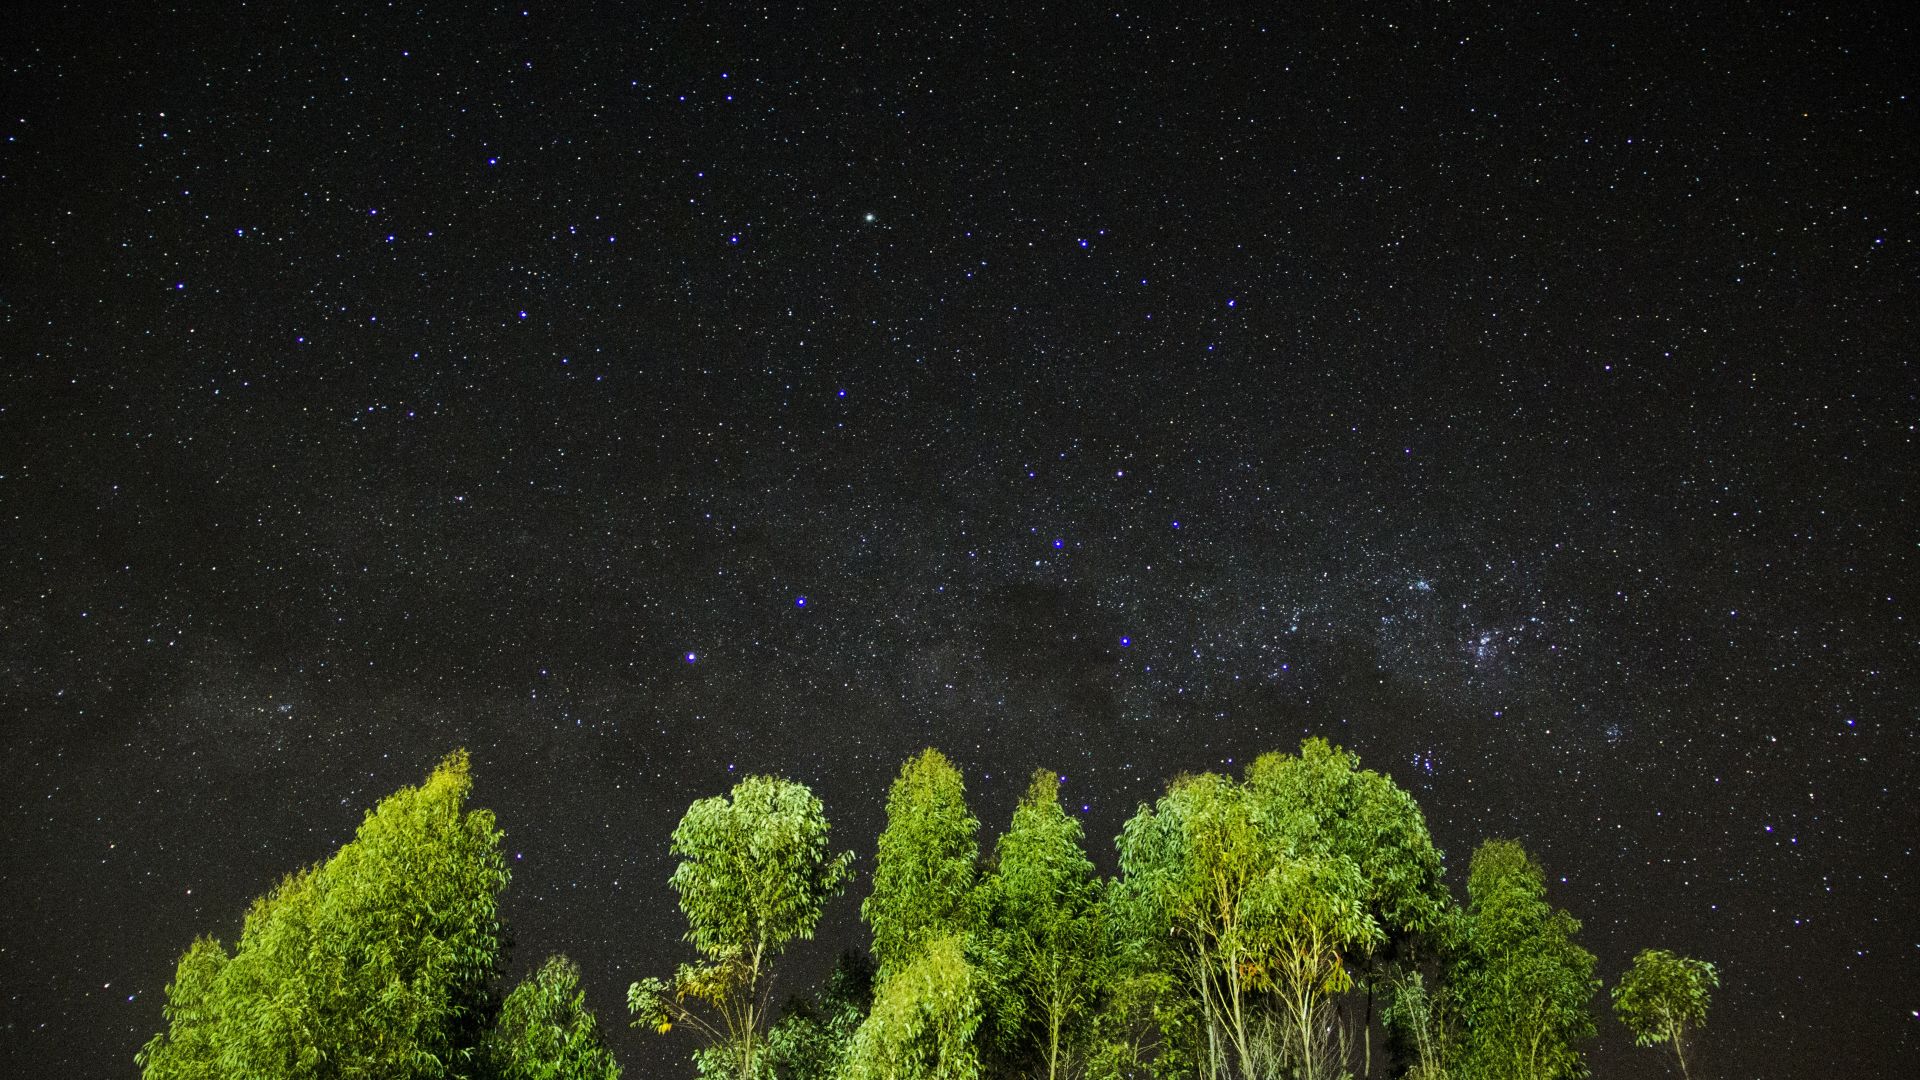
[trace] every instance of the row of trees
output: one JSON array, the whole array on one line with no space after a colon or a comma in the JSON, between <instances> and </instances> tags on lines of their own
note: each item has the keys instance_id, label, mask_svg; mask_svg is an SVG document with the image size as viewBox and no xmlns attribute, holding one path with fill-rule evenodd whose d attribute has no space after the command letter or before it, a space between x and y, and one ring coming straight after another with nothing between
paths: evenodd
<instances>
[{"instance_id":1,"label":"row of trees","mask_svg":"<svg viewBox=\"0 0 1920 1080\"><path fill-rule=\"evenodd\" d=\"M1119 874L1103 879L1088 856L1080 822L1060 806L1058 776L1036 772L1005 831L984 851L959 770L934 749L909 760L892 786L862 916L871 932L871 953L848 952L819 991L769 1015L772 970L789 945L811 938L825 906L851 880L852 852L833 852L823 805L804 785L769 777L747 777L727 795L695 801L672 835L673 878L696 959L628 988L634 1025L697 1032L696 1069L709 1080L974 1080L981 1077L1331 1080L1353 1074L1472 1080L1584 1077L1583 1044L1593 1037L1594 957L1577 943L1578 922L1548 902L1541 867L1514 841L1488 840L1472 856L1464 905L1451 896L1421 811L1408 794L1340 748L1309 739L1296 754L1265 754L1237 780L1212 773L1182 777L1127 822L1118 840ZM167 1028L139 1054L147 1076L618 1077L568 961L556 956L502 998L497 991L501 946L496 901L508 878L490 813L462 808L470 788L465 755L452 755L424 785L384 800L341 853L256 901L236 950L196 941L168 989ZM1642 1044L1670 1043L1683 1072L1717 978L1712 965L1649 949L1613 991L1614 1009Z\"/></svg>"}]
</instances>

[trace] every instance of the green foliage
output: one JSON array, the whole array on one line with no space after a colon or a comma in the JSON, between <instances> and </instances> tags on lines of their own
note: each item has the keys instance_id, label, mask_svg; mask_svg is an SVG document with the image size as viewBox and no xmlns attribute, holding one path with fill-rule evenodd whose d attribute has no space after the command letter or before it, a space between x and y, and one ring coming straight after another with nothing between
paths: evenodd
<instances>
[{"instance_id":1,"label":"green foliage","mask_svg":"<svg viewBox=\"0 0 1920 1080\"><path fill-rule=\"evenodd\" d=\"M1362 906L1384 934L1405 934L1432 930L1453 904L1443 883L1444 868L1441 853L1434 847L1422 811L1410 795L1380 773L1360 768L1358 757L1317 737L1303 741L1299 755L1263 754L1247 770L1246 783L1261 811L1261 827L1269 842L1294 853L1350 861L1360 874Z\"/></svg>"},{"instance_id":2,"label":"green foliage","mask_svg":"<svg viewBox=\"0 0 1920 1080\"><path fill-rule=\"evenodd\" d=\"M457 751L442 762L419 788L402 789L367 814L353 839L325 863L293 875L253 904L231 957L213 939L199 939L183 958L167 993L168 1030L150 1040L136 1058L149 1080L195 1077L438 1077L462 1075L473 1069L481 1031L491 1015L490 985L502 950L496 899L509 880L491 812L462 810L471 787L467 755Z\"/></svg>"},{"instance_id":3,"label":"green foliage","mask_svg":"<svg viewBox=\"0 0 1920 1080\"><path fill-rule=\"evenodd\" d=\"M913 961L881 979L871 1011L854 1036L845 1080L978 1080L982 1071L975 1039L982 1017L979 976L967 959L960 935L951 934L926 941Z\"/></svg>"},{"instance_id":4,"label":"green foliage","mask_svg":"<svg viewBox=\"0 0 1920 1080\"><path fill-rule=\"evenodd\" d=\"M873 932L873 950L882 979L914 962L926 941L970 932L978 921L980 901L977 890L979 823L966 805L964 783L958 770L938 750L928 749L906 763L891 787L886 806L886 824L879 838L872 890L862 906L862 915Z\"/></svg>"},{"instance_id":5,"label":"green foliage","mask_svg":"<svg viewBox=\"0 0 1920 1080\"><path fill-rule=\"evenodd\" d=\"M1364 955L1384 939L1376 911L1426 924L1445 908L1437 858L1418 810L1378 775L1357 773L1354 756L1311 739L1298 757L1264 755L1241 784L1211 773L1181 778L1154 807L1143 807L1118 837L1121 878L1114 895L1114 915L1133 942L1134 968L1172 973L1198 1004L1198 1036L1206 1048L1199 1066L1208 1077L1227 1069L1252 1079L1287 1064L1311 1080L1339 1065L1326 1041L1332 998L1353 986L1345 955Z\"/></svg>"},{"instance_id":6,"label":"green foliage","mask_svg":"<svg viewBox=\"0 0 1920 1080\"><path fill-rule=\"evenodd\" d=\"M1643 949L1611 993L1614 1012L1635 1036L1636 1045L1649 1046L1671 1042L1684 1075L1690 1075L1687 1052L1690 1034L1704 1025L1712 991L1720 986L1717 971L1711 963L1680 956L1666 950Z\"/></svg>"},{"instance_id":7,"label":"green foliage","mask_svg":"<svg viewBox=\"0 0 1920 1080\"><path fill-rule=\"evenodd\" d=\"M1437 993L1430 990L1421 972L1400 972L1388 981L1388 999L1382 1014L1383 1025L1402 1040L1411 1059L1404 1076L1406 1080L1446 1080L1450 1074L1447 1065L1455 1055L1456 1030L1451 1022L1450 1003L1444 989Z\"/></svg>"},{"instance_id":8,"label":"green foliage","mask_svg":"<svg viewBox=\"0 0 1920 1080\"><path fill-rule=\"evenodd\" d=\"M1199 1048L1197 1002L1180 988L1173 974L1147 967L1125 967L1121 959L1126 953L1117 950L1108 958L1113 974L1103 986L1099 1009L1092 1018L1086 1073L1093 1080L1131 1080L1148 1075L1161 1080L1191 1080L1200 1065L1195 1057Z\"/></svg>"},{"instance_id":9,"label":"green foliage","mask_svg":"<svg viewBox=\"0 0 1920 1080\"><path fill-rule=\"evenodd\" d=\"M803 784L755 775L736 784L730 798L716 797L694 801L674 832L671 851L682 859L670 880L689 926L685 937L705 959L702 963L681 965L671 982L651 977L631 984L627 997L634 1024L666 1032L676 1022L688 1022L703 1034L708 1046L695 1056L704 1076L757 1077L765 1015L762 997L772 962L793 940L811 938L826 901L839 892L848 875L853 853L829 854L829 828L820 802ZM710 1015L690 1007L704 1003Z\"/></svg>"},{"instance_id":10,"label":"green foliage","mask_svg":"<svg viewBox=\"0 0 1920 1080\"><path fill-rule=\"evenodd\" d=\"M874 968L863 952L844 952L818 996L790 1001L780 1020L768 1031L766 1060L774 1080L836 1080L844 1074L851 1052L853 1037L872 1008Z\"/></svg>"},{"instance_id":11,"label":"green foliage","mask_svg":"<svg viewBox=\"0 0 1920 1080\"><path fill-rule=\"evenodd\" d=\"M694 802L673 834L671 852L682 859L670 880L690 927L685 938L710 960L722 961L759 954L778 955L793 939L811 939L825 901L838 892L848 875L853 853L829 854L829 828L820 802L803 784L758 775L744 779L733 787L731 798L714 797Z\"/></svg>"},{"instance_id":12,"label":"green foliage","mask_svg":"<svg viewBox=\"0 0 1920 1080\"><path fill-rule=\"evenodd\" d=\"M1090 1030L1096 997L1107 980L1109 965L1096 872L1084 849L1082 826L1059 806L1059 776L1040 769L1014 812L1011 826L997 843L997 869L989 882L994 908L995 1015L1004 1033L1003 1041L1016 1057L1036 1058L1049 1080L1077 1070Z\"/></svg>"},{"instance_id":13,"label":"green foliage","mask_svg":"<svg viewBox=\"0 0 1920 1080\"><path fill-rule=\"evenodd\" d=\"M1473 1080L1552 1080L1583 1077L1587 1072L1580 1044L1595 1037L1590 1002L1599 985L1593 976L1594 957L1574 941L1580 925L1565 911L1552 908L1546 898L1544 872L1517 842L1489 839L1476 851L1471 864L1462 954L1453 973L1464 1025L1460 1075Z\"/></svg>"},{"instance_id":14,"label":"green foliage","mask_svg":"<svg viewBox=\"0 0 1920 1080\"><path fill-rule=\"evenodd\" d=\"M600 1039L594 1015L585 1006L578 967L563 956L555 955L519 984L505 999L498 1019L484 1046L489 1075L500 1080L618 1080L621 1070Z\"/></svg>"}]
</instances>

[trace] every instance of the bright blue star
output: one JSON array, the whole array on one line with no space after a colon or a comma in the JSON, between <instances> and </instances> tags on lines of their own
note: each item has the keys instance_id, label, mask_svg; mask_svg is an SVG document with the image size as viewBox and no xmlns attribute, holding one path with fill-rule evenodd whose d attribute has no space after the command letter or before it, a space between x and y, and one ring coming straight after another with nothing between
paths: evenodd
<instances>
[{"instance_id":1,"label":"bright blue star","mask_svg":"<svg viewBox=\"0 0 1920 1080\"><path fill-rule=\"evenodd\" d=\"M697 655L694 651L689 651L684 654L684 661L690 664L695 663L698 659Z\"/></svg>"},{"instance_id":2,"label":"bright blue star","mask_svg":"<svg viewBox=\"0 0 1920 1080\"><path fill-rule=\"evenodd\" d=\"M804 608L808 603L808 597L804 595L797 595L794 602L796 607Z\"/></svg>"},{"instance_id":3,"label":"bright blue star","mask_svg":"<svg viewBox=\"0 0 1920 1080\"><path fill-rule=\"evenodd\" d=\"M1123 648L1131 647L1130 646L1132 642L1130 636L1126 636L1122 635L1119 640L1119 645Z\"/></svg>"},{"instance_id":4,"label":"bright blue star","mask_svg":"<svg viewBox=\"0 0 1920 1080\"><path fill-rule=\"evenodd\" d=\"M1053 548L1057 550L1064 548L1064 540L1061 538L1055 538L1052 542Z\"/></svg>"}]
</instances>

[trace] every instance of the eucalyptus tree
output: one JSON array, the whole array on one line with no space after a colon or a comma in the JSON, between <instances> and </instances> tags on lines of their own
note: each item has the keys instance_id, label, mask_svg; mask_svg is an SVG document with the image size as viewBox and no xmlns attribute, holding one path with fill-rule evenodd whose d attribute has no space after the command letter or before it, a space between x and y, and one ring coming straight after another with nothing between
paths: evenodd
<instances>
[{"instance_id":1,"label":"eucalyptus tree","mask_svg":"<svg viewBox=\"0 0 1920 1080\"><path fill-rule=\"evenodd\" d=\"M980 915L978 821L967 806L962 775L943 754L931 747L908 761L890 788L886 806L886 823L878 841L872 888L860 910L873 935L872 946L881 981L912 962L929 941L953 935L967 935L975 929Z\"/></svg>"},{"instance_id":2,"label":"eucalyptus tree","mask_svg":"<svg viewBox=\"0 0 1920 1080\"><path fill-rule=\"evenodd\" d=\"M1599 984L1594 977L1594 956L1574 941L1581 924L1565 911L1553 908L1546 898L1545 875L1537 862L1515 841L1486 840L1472 856L1461 954L1451 974L1459 1003L1463 1030L1459 1074L1474 1080L1556 1080L1583 1077L1587 1072L1581 1045L1595 1036L1590 1004Z\"/></svg>"},{"instance_id":3,"label":"eucalyptus tree","mask_svg":"<svg viewBox=\"0 0 1920 1080\"><path fill-rule=\"evenodd\" d=\"M996 1007L1016 1049L1043 1064L1040 1072L1049 1080L1075 1071L1083 1057L1096 1002L1111 969L1104 936L1099 879L1085 851L1081 823L1064 812L1059 801L1060 778L1049 770L1038 770L1014 812L1011 825L996 844L996 868L990 880L994 917L992 954L1001 968Z\"/></svg>"},{"instance_id":4,"label":"eucalyptus tree","mask_svg":"<svg viewBox=\"0 0 1920 1080\"><path fill-rule=\"evenodd\" d=\"M464 1075L479 1067L482 1035L493 1014L492 988L503 946L497 899L509 879L492 813L464 807L472 786L468 756L456 750L417 787L406 788L380 801L363 819L353 839L323 864L290 875L252 905L232 953L212 938L199 939L182 958L166 993L167 1030L155 1035L136 1056L147 1080L241 1076L271 1078L362 1076L429 1078Z\"/></svg>"},{"instance_id":5,"label":"eucalyptus tree","mask_svg":"<svg viewBox=\"0 0 1920 1080\"><path fill-rule=\"evenodd\" d=\"M1122 875L1114 890L1114 904L1144 962L1169 972L1197 1003L1199 1045L1192 1050L1204 1076L1235 1075L1248 1080L1269 1076L1290 1062L1305 1080L1317 1080L1335 1065L1320 1038L1327 999L1352 985L1342 956L1349 950L1369 948L1380 939L1380 929L1365 909L1365 881L1356 862L1325 844L1300 839L1313 831L1307 807L1276 792L1209 773L1179 779L1153 807L1142 807L1118 838Z\"/></svg>"},{"instance_id":6,"label":"eucalyptus tree","mask_svg":"<svg viewBox=\"0 0 1920 1080\"><path fill-rule=\"evenodd\" d=\"M1358 933L1341 946L1345 962L1326 989L1335 996L1350 986L1349 968L1366 978L1366 1012L1359 1023L1367 1071L1371 1072L1373 987L1387 960L1400 958L1416 938L1436 930L1454 906L1444 883L1442 855L1433 843L1422 812L1411 796L1383 774L1361 768L1358 756L1316 737L1303 741L1298 754L1271 753L1260 756L1247 770L1245 783L1257 807L1259 827L1267 844L1295 860L1319 861L1340 879L1330 895L1354 898L1375 932ZM1345 877L1348 866L1358 878ZM1306 1030L1296 1016L1296 1029Z\"/></svg>"},{"instance_id":7,"label":"eucalyptus tree","mask_svg":"<svg viewBox=\"0 0 1920 1080\"><path fill-rule=\"evenodd\" d=\"M848 876L853 853L830 854L829 827L820 802L802 783L755 775L737 783L729 796L694 801L673 833L671 851L681 859L670 880L689 927L685 935L702 960L681 965L671 980L649 977L629 986L628 1001L634 1024L664 1032L680 1021L696 1029L707 1043L694 1057L702 1076L750 1080L758 1075L767 1015L765 997L774 960L795 940L811 939L826 901L839 892Z\"/></svg>"},{"instance_id":8,"label":"eucalyptus tree","mask_svg":"<svg viewBox=\"0 0 1920 1080\"><path fill-rule=\"evenodd\" d=\"M1705 1025L1711 992L1719 987L1718 970L1710 963L1674 954L1666 950L1642 949L1611 994L1615 1014L1635 1036L1636 1045L1644 1046L1671 1043L1684 1077L1690 1077L1688 1047L1693 1032Z\"/></svg>"}]
</instances>

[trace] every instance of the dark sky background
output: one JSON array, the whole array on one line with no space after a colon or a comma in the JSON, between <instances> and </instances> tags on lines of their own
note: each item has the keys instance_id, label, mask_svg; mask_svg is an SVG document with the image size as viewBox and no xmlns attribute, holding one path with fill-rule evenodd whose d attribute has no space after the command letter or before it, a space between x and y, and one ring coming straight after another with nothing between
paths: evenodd
<instances>
[{"instance_id":1,"label":"dark sky background","mask_svg":"<svg viewBox=\"0 0 1920 1080\"><path fill-rule=\"evenodd\" d=\"M688 956L666 881L668 834L687 804L757 770L807 781L868 868L886 784L907 754L938 744L966 770L976 810L997 833L1032 767L1059 768L1103 866L1121 821L1172 778L1326 734L1417 795L1458 885L1479 839L1511 835L1541 859L1610 986L1638 948L1660 945L1717 962L1724 980L1700 1052L1707 1076L1898 1076L1920 1055L1916 682L1916 35L1899 5L1540 11L1308 3L1183 18L1121 11L555 6L342 12L320 4L15 11L0 46L0 754L0 1074L128 1076L178 956L198 933L235 938L248 899L347 840L364 810L462 744L508 837L515 975L555 950L571 955L630 1075L687 1075L686 1044L625 1030L624 985ZM1604 1014L1591 1061L1604 1076L1663 1076L1666 1062ZM859 884L791 963L798 990L856 933Z\"/></svg>"}]
</instances>

